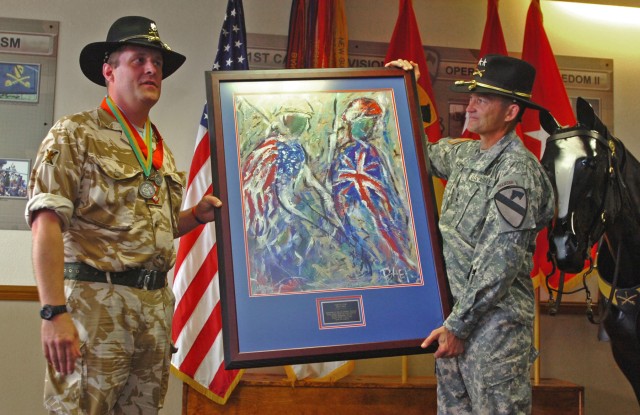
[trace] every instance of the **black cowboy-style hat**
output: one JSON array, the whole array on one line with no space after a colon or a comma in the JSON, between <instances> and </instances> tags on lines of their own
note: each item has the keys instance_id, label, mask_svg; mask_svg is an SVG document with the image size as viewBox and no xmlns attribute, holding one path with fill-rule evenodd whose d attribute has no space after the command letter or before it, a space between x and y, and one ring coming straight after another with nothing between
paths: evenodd
<instances>
[{"instance_id":1,"label":"black cowboy-style hat","mask_svg":"<svg viewBox=\"0 0 640 415\"><path fill-rule=\"evenodd\" d=\"M546 111L545 108L531 101L531 93L535 77L536 71L534 67L525 61L512 57L500 55L486 55L479 60L477 67L473 73L473 79L469 81L460 80L455 82L449 89L455 92L470 93L484 93L495 94L507 97L520 103L525 107Z\"/></svg>"},{"instance_id":2,"label":"black cowboy-style hat","mask_svg":"<svg viewBox=\"0 0 640 415\"><path fill-rule=\"evenodd\" d=\"M163 78L170 76L185 62L186 57L176 52L172 51L170 47L160 39L156 23L148 18L137 16L125 16L115 21L110 28L105 42L96 42L86 45L80 53L80 68L87 78L98 85L105 86L105 80L102 71L102 66L112 52L124 45L128 44L157 49L163 54Z\"/></svg>"}]
</instances>

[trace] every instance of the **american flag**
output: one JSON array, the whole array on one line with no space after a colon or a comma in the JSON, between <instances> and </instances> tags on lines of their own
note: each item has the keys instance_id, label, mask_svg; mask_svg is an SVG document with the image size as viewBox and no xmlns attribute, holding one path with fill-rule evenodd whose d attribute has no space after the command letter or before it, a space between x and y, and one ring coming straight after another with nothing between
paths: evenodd
<instances>
[{"instance_id":1,"label":"american flag","mask_svg":"<svg viewBox=\"0 0 640 415\"><path fill-rule=\"evenodd\" d=\"M200 226L181 238L178 249L173 286L176 302L172 331L172 339L178 350L172 357L173 372L178 378L217 403L224 404L241 377L242 371L224 369L223 358L222 326L216 241L214 223ZM220 36L213 70L231 70L248 69L246 38L242 0L229 0ZM204 194L213 192L207 112L206 104L201 117L185 196L183 202L183 209L189 208L198 202Z\"/></svg>"}]
</instances>

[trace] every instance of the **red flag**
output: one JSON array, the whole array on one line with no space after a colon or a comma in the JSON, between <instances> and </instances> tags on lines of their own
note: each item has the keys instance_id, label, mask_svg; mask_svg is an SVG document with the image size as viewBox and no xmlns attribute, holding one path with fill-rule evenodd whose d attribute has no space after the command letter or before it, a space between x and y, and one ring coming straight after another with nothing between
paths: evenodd
<instances>
[{"instance_id":1,"label":"red flag","mask_svg":"<svg viewBox=\"0 0 640 415\"><path fill-rule=\"evenodd\" d=\"M539 0L532 0L527 16L523 46L522 59L528 62L536 68L536 76L532 93L532 100L548 109L561 125L574 125L576 120L567 94L550 44L543 26L543 19ZM525 111L522 124L525 144L535 154L541 158L547 134L540 129L539 117L537 111Z\"/></svg>"},{"instance_id":2,"label":"red flag","mask_svg":"<svg viewBox=\"0 0 640 415\"><path fill-rule=\"evenodd\" d=\"M332 26L332 17L333 9L331 0L323 0L318 3L315 37L314 48L314 56L313 67L318 68L326 68L331 67L331 55L333 31Z\"/></svg>"},{"instance_id":3,"label":"red flag","mask_svg":"<svg viewBox=\"0 0 640 415\"><path fill-rule=\"evenodd\" d=\"M431 81L423 46L420 35L411 0L399 0L399 13L385 59L385 63L398 59L405 59L417 63L421 74L420 78L417 82L418 95L421 109L424 128L427 138L431 142L436 142L442 137L438 113L435 103ZM434 177L433 182L437 206L440 211L444 187L444 181Z\"/></svg>"},{"instance_id":4,"label":"red flag","mask_svg":"<svg viewBox=\"0 0 640 415\"><path fill-rule=\"evenodd\" d=\"M487 16L481 45L479 55L480 58L488 54L497 54L507 56L508 54L501 25L498 9L498 0L487 0ZM465 117L465 123L461 135L462 137L478 139L478 135L470 132L466 129L467 125L467 120Z\"/></svg>"},{"instance_id":5,"label":"red flag","mask_svg":"<svg viewBox=\"0 0 640 415\"><path fill-rule=\"evenodd\" d=\"M290 17L288 39L286 67L288 69L299 69L305 67L306 33L306 29L307 25L306 20L306 11L305 0L293 0Z\"/></svg>"},{"instance_id":6,"label":"red flag","mask_svg":"<svg viewBox=\"0 0 640 415\"><path fill-rule=\"evenodd\" d=\"M176 306L172 329L172 339L178 350L172 357L173 373L184 382L217 403L224 404L240 379L242 371L224 369L222 331L217 254L214 223L210 223L193 230L181 238L177 254L173 290L176 300ZM213 69L218 70L248 69L246 38L242 0L229 0ZM183 205L183 209L193 206L207 193L212 193L209 137L206 106L200 122Z\"/></svg>"},{"instance_id":7,"label":"red flag","mask_svg":"<svg viewBox=\"0 0 640 415\"><path fill-rule=\"evenodd\" d=\"M418 84L418 92L422 113L422 117L427 137L430 142L438 141L441 137L441 132L438 114L435 104L434 96L423 45L421 39L411 0L400 0L399 10L399 14L389 46L385 59L385 63L397 59L405 59L417 63L421 74Z\"/></svg>"},{"instance_id":8,"label":"red flag","mask_svg":"<svg viewBox=\"0 0 640 415\"><path fill-rule=\"evenodd\" d=\"M533 87L531 100L548 109L562 126L575 125L576 120L555 59L551 46L544 29L541 9L539 0L532 0L527 15L523 46L522 59L528 62L536 68L536 77ZM538 158L542 157L548 135L540 126L538 111L529 110L524 113L522 124L523 140L525 144ZM532 271L532 278L543 277L551 272L553 264L547 259L548 246L547 233L546 229L538 234L536 251L534 255L534 267ZM570 287L579 282L580 278L574 278L575 274L565 274L566 287ZM558 288L559 273L557 272L548 280L552 288Z\"/></svg>"},{"instance_id":9,"label":"red flag","mask_svg":"<svg viewBox=\"0 0 640 415\"><path fill-rule=\"evenodd\" d=\"M499 0L488 0L487 5L487 17L481 46L479 56L482 57L487 54L498 54L507 56L508 54L498 11L498 4Z\"/></svg>"}]
</instances>

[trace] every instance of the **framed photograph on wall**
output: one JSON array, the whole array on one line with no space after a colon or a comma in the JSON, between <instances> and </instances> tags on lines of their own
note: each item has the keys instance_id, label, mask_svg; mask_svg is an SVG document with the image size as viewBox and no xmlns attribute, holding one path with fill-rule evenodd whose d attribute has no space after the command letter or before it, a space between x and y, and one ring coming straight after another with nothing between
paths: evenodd
<instances>
[{"instance_id":1,"label":"framed photograph on wall","mask_svg":"<svg viewBox=\"0 0 640 415\"><path fill-rule=\"evenodd\" d=\"M10 62L0 62L0 101L10 101L32 103L37 103L39 99L41 64L34 64Z\"/></svg>"},{"instance_id":2,"label":"framed photograph on wall","mask_svg":"<svg viewBox=\"0 0 640 415\"><path fill-rule=\"evenodd\" d=\"M228 369L424 353L419 344L434 329L440 326L450 310L431 178L428 173L414 74L396 69L326 69L318 70L214 71L206 73L214 193L224 202L215 221L224 336L225 365Z\"/></svg>"},{"instance_id":3,"label":"framed photograph on wall","mask_svg":"<svg viewBox=\"0 0 640 415\"><path fill-rule=\"evenodd\" d=\"M449 101L448 122L448 136L453 137L461 137L464 130L465 123L466 119L466 111L467 103L463 101L457 101L453 102Z\"/></svg>"},{"instance_id":4,"label":"framed photograph on wall","mask_svg":"<svg viewBox=\"0 0 640 415\"><path fill-rule=\"evenodd\" d=\"M31 161L27 159L4 158L0 157L0 198L19 199L27 199L27 188L30 172Z\"/></svg>"}]
</instances>

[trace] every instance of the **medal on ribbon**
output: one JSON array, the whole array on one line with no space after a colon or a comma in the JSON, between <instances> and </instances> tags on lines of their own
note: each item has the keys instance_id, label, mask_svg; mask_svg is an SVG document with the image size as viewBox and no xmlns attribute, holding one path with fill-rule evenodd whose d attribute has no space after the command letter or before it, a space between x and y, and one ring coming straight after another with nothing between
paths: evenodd
<instances>
[{"instance_id":1,"label":"medal on ribbon","mask_svg":"<svg viewBox=\"0 0 640 415\"><path fill-rule=\"evenodd\" d=\"M119 122L142 169L144 176L144 181L139 185L138 190L139 195L147 200L155 197L157 191L163 182L163 176L157 171L162 167L163 157L163 144L162 139L156 129L151 123L149 119L146 120L144 128L144 137L141 137L139 133L135 127L109 96L105 96L100 106L111 115ZM154 132L157 140L156 149L152 151L152 140ZM155 166L155 170L151 169Z\"/></svg>"}]
</instances>

